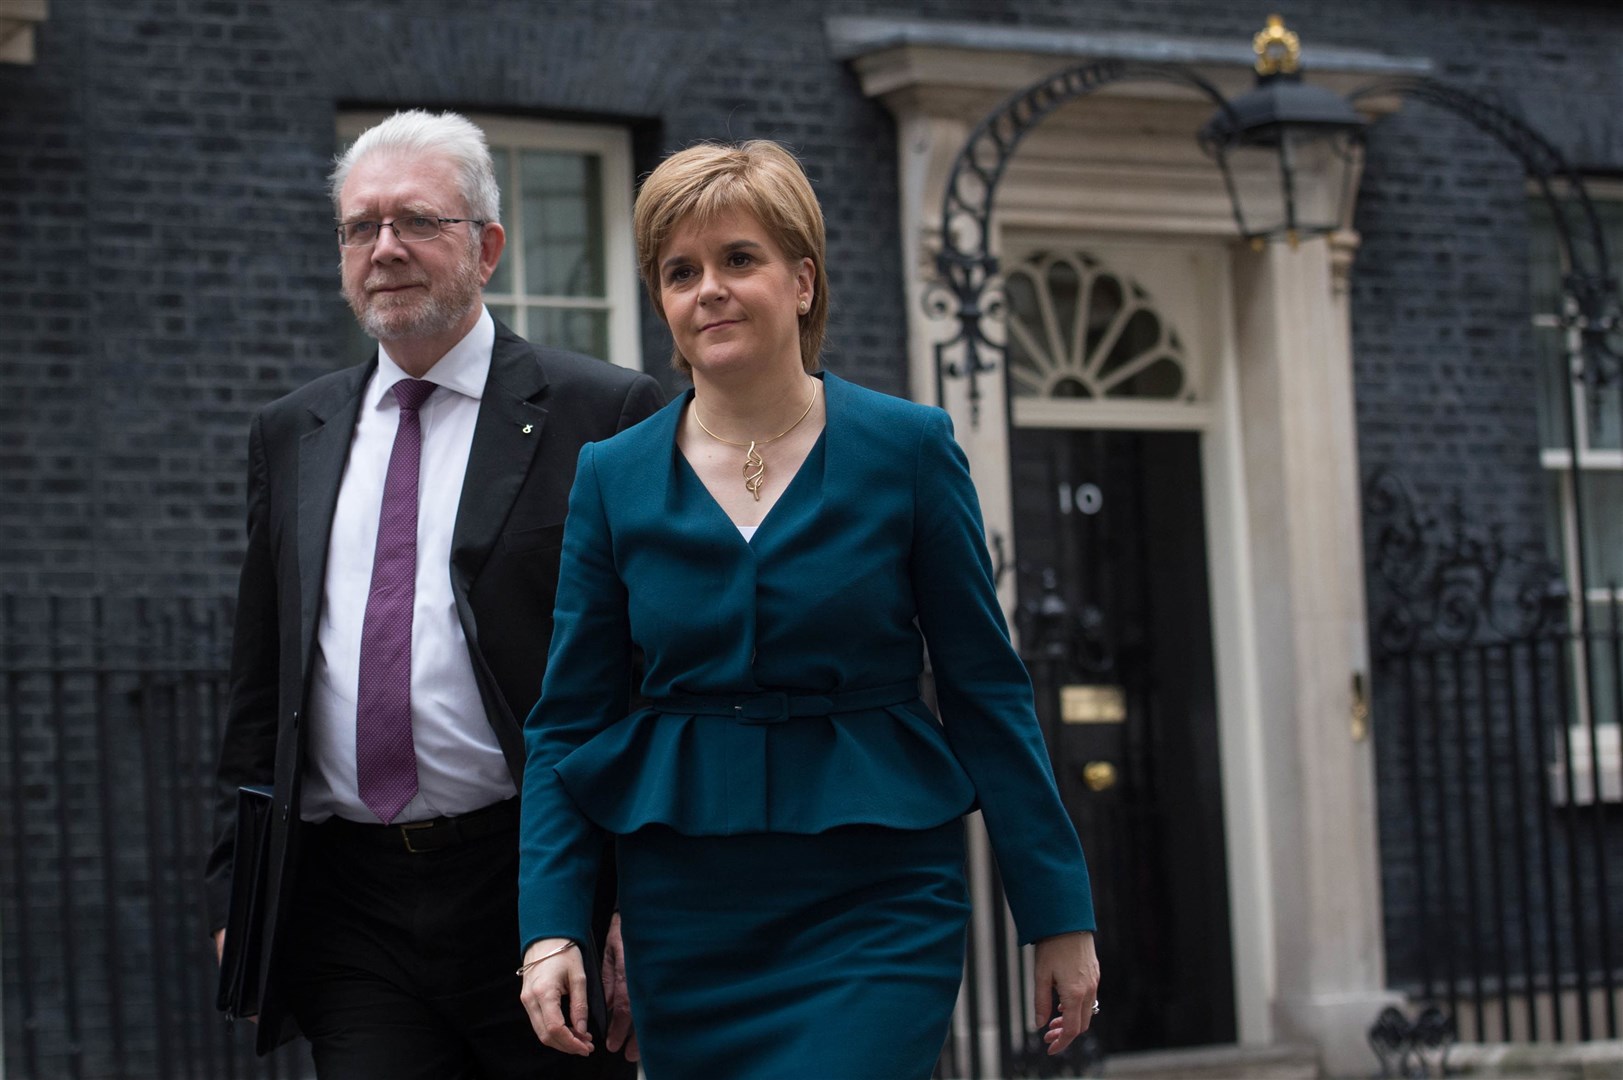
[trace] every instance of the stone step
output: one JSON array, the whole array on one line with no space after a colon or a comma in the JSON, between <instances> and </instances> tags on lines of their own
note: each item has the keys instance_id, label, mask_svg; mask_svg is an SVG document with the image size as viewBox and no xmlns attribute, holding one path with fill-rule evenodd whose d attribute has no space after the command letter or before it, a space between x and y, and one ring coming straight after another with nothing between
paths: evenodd
<instances>
[{"instance_id":1,"label":"stone step","mask_svg":"<svg viewBox=\"0 0 1623 1080\"><path fill-rule=\"evenodd\" d=\"M1110 1055L1104 1064L1103 1077L1124 1080L1318 1080L1321 1076L1317 1053L1312 1046L1278 1045L1265 1047L1221 1046Z\"/></svg>"},{"instance_id":2,"label":"stone step","mask_svg":"<svg viewBox=\"0 0 1623 1080\"><path fill-rule=\"evenodd\" d=\"M1449 1075L1488 1078L1496 1080L1623 1080L1623 1040L1597 1040L1579 1044L1527 1043L1462 1043L1451 1048L1448 1057Z\"/></svg>"}]
</instances>

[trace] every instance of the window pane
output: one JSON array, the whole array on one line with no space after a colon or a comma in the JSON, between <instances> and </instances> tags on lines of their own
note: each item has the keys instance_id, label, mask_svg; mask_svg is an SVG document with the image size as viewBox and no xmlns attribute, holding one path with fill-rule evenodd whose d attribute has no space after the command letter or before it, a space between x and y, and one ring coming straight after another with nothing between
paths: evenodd
<instances>
[{"instance_id":1,"label":"window pane","mask_svg":"<svg viewBox=\"0 0 1623 1080\"><path fill-rule=\"evenodd\" d=\"M1547 552L1559 562L1563 573L1575 588L1567 541L1580 509L1583 519L1584 555L1587 572L1585 584L1589 590L1623 585L1623 471L1589 469L1581 474L1582 508L1572 506L1569 471L1552 469L1546 472L1549 505L1554 508L1546 521Z\"/></svg>"},{"instance_id":2,"label":"window pane","mask_svg":"<svg viewBox=\"0 0 1623 1080\"><path fill-rule=\"evenodd\" d=\"M519 326L514 305L504 304L486 303L493 317L521 336L525 335L523 329Z\"/></svg>"},{"instance_id":3,"label":"window pane","mask_svg":"<svg viewBox=\"0 0 1623 1080\"><path fill-rule=\"evenodd\" d=\"M1550 211L1541 197L1530 201L1528 218L1530 237L1530 272L1534 314L1562 314L1562 282L1564 272L1557 235Z\"/></svg>"},{"instance_id":4,"label":"window pane","mask_svg":"<svg viewBox=\"0 0 1623 1080\"><path fill-rule=\"evenodd\" d=\"M1567 449L1569 444L1565 395L1571 383L1566 375L1565 354L1565 330L1552 327L1535 327L1533 331L1537 369L1538 393L1537 403L1541 445L1547 448Z\"/></svg>"},{"instance_id":5,"label":"window pane","mask_svg":"<svg viewBox=\"0 0 1623 1080\"><path fill-rule=\"evenodd\" d=\"M1587 586L1591 588L1623 586L1623 473L1613 472L1588 471L1583 474L1580 486L1583 493L1582 512L1584 524L1585 562L1588 569Z\"/></svg>"},{"instance_id":6,"label":"window pane","mask_svg":"<svg viewBox=\"0 0 1623 1080\"><path fill-rule=\"evenodd\" d=\"M1570 581L1571 571L1565 539L1567 528L1565 523L1564 510L1567 504L1565 488L1569 474L1563 470L1548 469L1545 473L1546 505L1549 509L1545 517L1546 554L1559 565L1563 579Z\"/></svg>"},{"instance_id":7,"label":"window pane","mask_svg":"<svg viewBox=\"0 0 1623 1080\"><path fill-rule=\"evenodd\" d=\"M603 228L599 159L598 155L526 150L520 156L520 175L525 231L523 242L527 295L602 297L606 294L602 244Z\"/></svg>"},{"instance_id":8,"label":"window pane","mask_svg":"<svg viewBox=\"0 0 1623 1080\"><path fill-rule=\"evenodd\" d=\"M1588 444L1591 449L1618 450L1621 442L1619 433L1620 415L1619 386L1614 383L1601 390L1598 394L1585 391L1579 400L1579 406L1585 410L1585 419L1588 429Z\"/></svg>"},{"instance_id":9,"label":"window pane","mask_svg":"<svg viewBox=\"0 0 1623 1080\"><path fill-rule=\"evenodd\" d=\"M1595 718L1598 724L1614 724L1617 720L1618 687L1614 653L1611 643L1614 619L1623 616L1612 604L1602 601L1589 603L1587 613L1590 636L1593 643L1586 656L1574 656L1579 672L1586 658L1590 666L1592 681L1585 683L1581 689L1586 695L1592 688ZM1573 723L1583 722L1583 718L1574 710ZM1582 764L1577 771L1581 775L1589 771ZM1585 739L1582 749L1587 754L1588 745Z\"/></svg>"},{"instance_id":10,"label":"window pane","mask_svg":"<svg viewBox=\"0 0 1623 1080\"><path fill-rule=\"evenodd\" d=\"M604 359L608 353L608 317L605 311L533 307L528 308L529 329L526 336L536 343L574 351Z\"/></svg>"},{"instance_id":11,"label":"window pane","mask_svg":"<svg viewBox=\"0 0 1623 1080\"><path fill-rule=\"evenodd\" d=\"M502 221L509 231L509 241L514 227L510 178L511 160L509 151L504 148L492 148L491 152L496 180L501 192L500 204ZM506 294L513 292L513 274L512 263L515 253L510 246L504 253L486 287L488 293ZM504 316L498 315L505 322L509 320Z\"/></svg>"}]
</instances>

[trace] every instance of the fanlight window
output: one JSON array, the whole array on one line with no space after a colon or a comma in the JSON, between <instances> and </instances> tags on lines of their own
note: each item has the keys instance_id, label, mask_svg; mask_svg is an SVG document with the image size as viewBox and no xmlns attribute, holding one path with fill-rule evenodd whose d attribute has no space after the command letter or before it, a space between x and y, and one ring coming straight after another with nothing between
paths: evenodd
<instances>
[{"instance_id":1,"label":"fanlight window","mask_svg":"<svg viewBox=\"0 0 1623 1080\"><path fill-rule=\"evenodd\" d=\"M1098 260L1082 252L1037 252L1009 269L1004 280L1008 327L1008 369L1012 393L1017 397L1089 399L1138 399L1189 401L1195 398L1183 345L1178 336L1154 308L1152 298L1136 282L1103 266Z\"/></svg>"}]
</instances>

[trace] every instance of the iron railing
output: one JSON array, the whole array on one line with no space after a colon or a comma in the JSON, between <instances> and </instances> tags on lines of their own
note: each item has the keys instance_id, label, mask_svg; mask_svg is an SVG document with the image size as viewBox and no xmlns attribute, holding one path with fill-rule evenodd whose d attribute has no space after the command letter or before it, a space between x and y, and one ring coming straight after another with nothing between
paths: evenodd
<instances>
[{"instance_id":1,"label":"iron railing","mask_svg":"<svg viewBox=\"0 0 1623 1080\"><path fill-rule=\"evenodd\" d=\"M215 971L200 875L211 837L212 778L225 702L231 604L226 600L80 599L0 596L0 926L6 1076L19 1080L234 1080L238 1077L304 1079L314 1075L306 1044L299 1040L264 1059L254 1057L249 1025L228 1026L213 1009ZM1087 1040L1059 1059L1048 1058L1036 1032L1029 1030L1029 955L1016 945L995 868L981 845L970 864L978 910L972 921L965 987L936 1076L960 1078L1088 1075L1099 1058L1097 1044Z\"/></svg>"},{"instance_id":2,"label":"iron railing","mask_svg":"<svg viewBox=\"0 0 1623 1080\"><path fill-rule=\"evenodd\" d=\"M253 1055L250 1026L229 1027L214 1010L215 968L201 884L203 862L212 834L210 789L223 701L229 614L226 602L30 598L0 597L0 935L3 941L5 1071L15 1080L304 1078L314 1074L302 1042L261 1060Z\"/></svg>"},{"instance_id":3,"label":"iron railing","mask_svg":"<svg viewBox=\"0 0 1623 1080\"><path fill-rule=\"evenodd\" d=\"M1623 715L1623 594L1613 588L1602 602L1592 592L1585 620L1576 620L1562 577L1537 545L1514 546L1457 513L1424 513L1401 483L1383 473L1371 482L1365 503L1377 525L1373 564L1391 603L1375 630L1379 782L1392 793L1382 820L1389 974L1395 987L1443 1011L1463 1040L1480 1042L1575 1041L1617 1037L1619 989L1623 982L1623 899L1612 886L1623 882L1623 821L1620 817L1618 718Z\"/></svg>"}]
</instances>

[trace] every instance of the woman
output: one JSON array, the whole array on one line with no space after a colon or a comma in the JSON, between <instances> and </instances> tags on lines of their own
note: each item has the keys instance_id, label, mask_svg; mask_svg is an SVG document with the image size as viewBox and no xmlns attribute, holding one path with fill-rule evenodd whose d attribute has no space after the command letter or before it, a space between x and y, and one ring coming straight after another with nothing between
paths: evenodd
<instances>
[{"instance_id":1,"label":"woman","mask_svg":"<svg viewBox=\"0 0 1623 1080\"><path fill-rule=\"evenodd\" d=\"M1060 803L1032 706L1029 678L1010 646L996 598L974 488L945 413L815 374L828 311L822 214L798 162L772 142L696 146L666 159L644 183L634 211L641 273L694 389L639 426L582 450L565 531L554 634L542 698L528 720L520 911L525 966L522 998L542 1041L562 1051L589 1053L584 959L598 829L616 834L627 974L638 1041L651 1080L740 1077L927 1077L942 1046L961 978L967 906L961 817L979 804L986 818L1022 941L1036 941L1036 1014L1052 1054L1086 1030L1098 979L1088 878L1077 837ZM939 723L918 699L923 633L932 658L943 719ZM648 707L626 716L631 645L643 649ZM1048 1024L1053 992L1062 1008Z\"/></svg>"}]
</instances>

